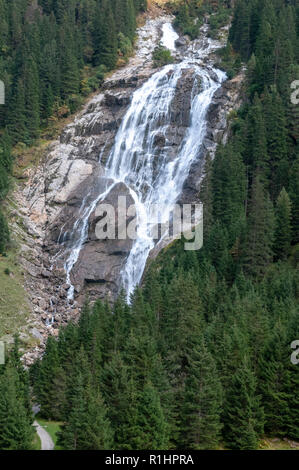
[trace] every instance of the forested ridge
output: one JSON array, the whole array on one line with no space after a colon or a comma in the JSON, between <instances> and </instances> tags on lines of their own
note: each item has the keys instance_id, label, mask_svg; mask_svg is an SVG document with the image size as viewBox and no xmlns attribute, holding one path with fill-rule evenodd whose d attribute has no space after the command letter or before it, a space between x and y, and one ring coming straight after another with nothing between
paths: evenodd
<instances>
[{"instance_id":1,"label":"forested ridge","mask_svg":"<svg viewBox=\"0 0 299 470\"><path fill-rule=\"evenodd\" d=\"M118 61L125 61L131 53L136 29L136 15L146 8L146 0L13 0L0 0L0 79L4 82L6 94L5 105L0 105L0 202L4 199L8 191L12 162L11 149L13 145L20 143L30 146L39 138L49 123L76 111L82 103L84 96L99 88L106 72L116 67ZM9 237L6 221L0 211L0 253L4 253Z\"/></svg>"},{"instance_id":2,"label":"forested ridge","mask_svg":"<svg viewBox=\"0 0 299 470\"><path fill-rule=\"evenodd\" d=\"M299 338L298 295L298 106L291 102L291 83L299 77L298 54L299 8L296 1L278 0L236 0L228 46L220 53L226 68L232 76L243 62L247 66L243 105L238 112L230 116L232 134L226 146L219 146L214 162L208 157L200 196L204 206L204 248L197 252L184 251L184 242L174 243L149 266L142 288L137 289L128 307L124 292L113 306L99 301L91 307L87 301L78 326L71 323L60 330L59 339L49 338L45 356L30 369L30 378L35 399L40 404L42 418L63 422L58 445L68 450L113 449L257 449L264 435L299 440L298 366L291 363L291 342ZM8 364L0 370L0 423L0 448L29 448L32 417L28 410L29 395L28 376L20 366L16 345ZM191 8L197 1L183 2L184 13L194 18L198 11ZM10 433L16 426L21 430L17 436Z\"/></svg>"}]
</instances>

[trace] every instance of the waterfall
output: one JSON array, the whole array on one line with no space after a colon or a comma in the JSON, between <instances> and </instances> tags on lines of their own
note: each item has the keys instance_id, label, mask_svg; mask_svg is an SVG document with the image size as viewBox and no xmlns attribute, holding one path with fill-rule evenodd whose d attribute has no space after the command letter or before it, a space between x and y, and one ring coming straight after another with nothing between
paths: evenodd
<instances>
[{"instance_id":1,"label":"waterfall","mask_svg":"<svg viewBox=\"0 0 299 470\"><path fill-rule=\"evenodd\" d=\"M115 142L107 161L106 168L107 181L113 181L90 203L88 196L81 207L81 213L71 233L72 245L70 254L65 264L68 282L71 286L71 272L78 259L83 245L87 239L89 219L100 200L104 200L115 184L122 182L127 186L136 206L137 222L137 236L121 274L121 283L126 290L129 298L135 287L140 283L148 257L155 244L148 221L152 206L156 204L163 206L162 223L168 221L172 210L182 191L183 185L189 173L192 163L198 158L206 132L206 115L214 94L225 78L225 74L219 70L202 64L202 58L208 54L212 46L209 40L208 46L194 52L194 48L180 63L167 65L150 77L141 88L135 91L130 105L115 138ZM171 126L171 108L179 80L186 69L192 69L193 85L190 121L176 156L174 158L167 144L167 132ZM163 28L162 43L174 49L177 36L169 22ZM157 135L164 135L166 144L157 154L155 139ZM74 295L74 286L70 287L68 295L70 300Z\"/></svg>"},{"instance_id":2,"label":"waterfall","mask_svg":"<svg viewBox=\"0 0 299 470\"><path fill-rule=\"evenodd\" d=\"M172 51L175 51L176 47L175 46L175 42L179 37L177 33L174 30L171 24L169 23L165 23L162 28L163 35L162 38L161 42L164 47Z\"/></svg>"}]
</instances>

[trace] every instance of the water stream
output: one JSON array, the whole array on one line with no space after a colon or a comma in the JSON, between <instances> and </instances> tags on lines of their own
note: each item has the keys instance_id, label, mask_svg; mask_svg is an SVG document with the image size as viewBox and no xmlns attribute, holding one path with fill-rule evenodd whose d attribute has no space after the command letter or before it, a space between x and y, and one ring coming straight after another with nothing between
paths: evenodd
<instances>
[{"instance_id":1,"label":"water stream","mask_svg":"<svg viewBox=\"0 0 299 470\"><path fill-rule=\"evenodd\" d=\"M165 66L149 78L140 89L135 91L130 105L115 138L114 144L106 164L106 177L113 182L105 189L101 191L93 201L87 196L82 204L79 216L71 234L71 250L65 265L67 276L67 283L71 285L68 294L70 300L74 295L74 287L71 282L71 272L79 257L82 248L88 237L89 218L100 201L105 199L115 184L122 182L127 186L135 203L138 223L137 230L137 238L123 268L120 282L126 290L129 298L135 287L140 283L148 257L155 244L148 221L152 205L159 204L163 207L162 222L169 220L171 212L182 191L183 185L189 173L191 165L198 156L206 133L206 116L214 94L225 78L224 73L202 62L203 57L208 55L213 48L213 40L208 40L203 47L196 50L192 46L181 62ZM190 123L183 138L178 152L174 158L170 148L167 144L167 133L171 125L172 104L176 93L178 82L186 68L192 71L193 85ZM163 25L162 44L174 52L177 35L169 22ZM156 138L161 135L165 137L165 145L157 151Z\"/></svg>"}]
</instances>

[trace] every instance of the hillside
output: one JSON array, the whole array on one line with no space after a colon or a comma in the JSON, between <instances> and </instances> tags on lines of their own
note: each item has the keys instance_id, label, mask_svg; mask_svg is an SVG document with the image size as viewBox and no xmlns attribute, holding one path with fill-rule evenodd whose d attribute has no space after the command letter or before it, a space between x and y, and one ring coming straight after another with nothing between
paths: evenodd
<instances>
[{"instance_id":1,"label":"hillside","mask_svg":"<svg viewBox=\"0 0 299 470\"><path fill-rule=\"evenodd\" d=\"M294 0L182 0L172 1L114 0L17 0L16 5L0 0L0 69L6 89L6 104L0 106L0 254L0 340L6 343L6 362L0 366L0 450L29 450L38 447L31 406L41 424L48 426L51 437L38 428L50 446L65 450L146 451L189 449L192 456L203 450L299 450L298 355L299 333L298 296L298 55L299 7Z\"/></svg>"}]
</instances>

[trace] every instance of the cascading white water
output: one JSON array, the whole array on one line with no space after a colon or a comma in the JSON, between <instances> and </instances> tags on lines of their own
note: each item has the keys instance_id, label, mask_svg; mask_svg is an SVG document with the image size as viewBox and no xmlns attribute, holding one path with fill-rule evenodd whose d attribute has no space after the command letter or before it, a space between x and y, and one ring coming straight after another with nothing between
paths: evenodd
<instances>
[{"instance_id":1,"label":"cascading white water","mask_svg":"<svg viewBox=\"0 0 299 470\"><path fill-rule=\"evenodd\" d=\"M128 294L128 300L135 287L140 283L150 251L154 248L155 244L148 222L152 206L160 203L163 208L162 223L168 221L172 210L182 190L184 182L188 176L192 162L198 157L206 131L206 114L215 92L225 78L225 74L219 70L201 65L201 57L208 54L211 42L206 50L196 51L197 60L192 49L192 62L188 57L178 64L166 66L153 75L142 87L135 92L130 106L117 133L114 145L106 164L107 179L114 181L89 204L82 204L80 217L76 223L73 232L74 240L70 255L65 264L68 282L71 286L71 271L78 260L81 249L87 238L89 219L100 200L104 200L115 184L121 182L126 184L135 203L137 218L137 237L122 272L122 283ZM170 126L171 107L178 82L185 69L192 69L194 77L190 122L176 157L172 157L166 144L158 157L156 153L155 136L164 135L167 141L167 131ZM169 23L163 26L164 33L162 43L174 46L177 36ZM69 300L74 297L74 286L69 289Z\"/></svg>"},{"instance_id":2,"label":"cascading white water","mask_svg":"<svg viewBox=\"0 0 299 470\"><path fill-rule=\"evenodd\" d=\"M165 23L162 28L163 35L162 38L161 42L164 47L172 51L175 51L176 47L175 45L175 41L179 38L179 36L174 30L171 24L169 23Z\"/></svg>"}]
</instances>

